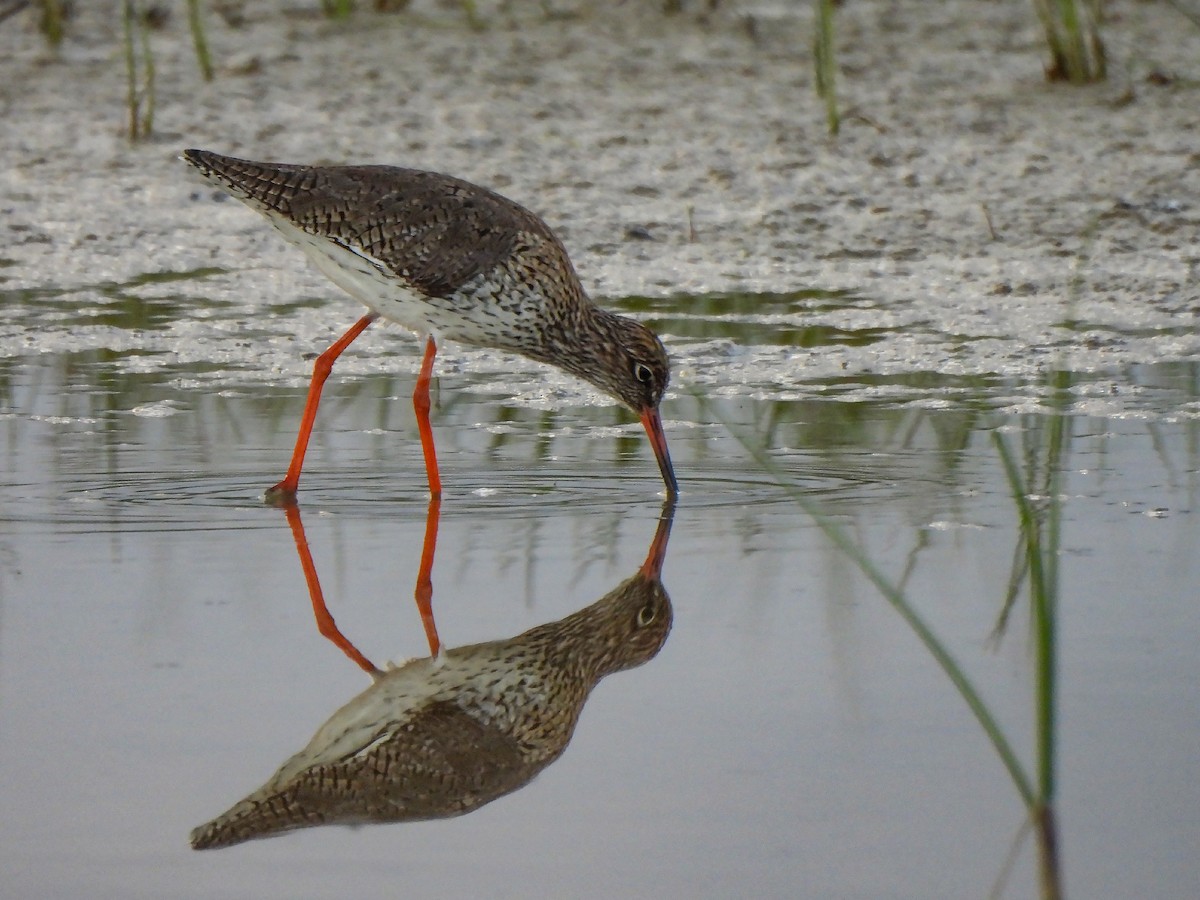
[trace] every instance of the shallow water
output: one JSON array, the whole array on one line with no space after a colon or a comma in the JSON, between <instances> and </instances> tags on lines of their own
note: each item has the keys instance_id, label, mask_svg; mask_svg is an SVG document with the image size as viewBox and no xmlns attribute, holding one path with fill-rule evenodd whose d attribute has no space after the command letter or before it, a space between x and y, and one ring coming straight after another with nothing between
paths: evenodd
<instances>
[{"instance_id":1,"label":"shallow water","mask_svg":"<svg viewBox=\"0 0 1200 900\"><path fill-rule=\"evenodd\" d=\"M191 303L211 277L197 272L180 298L134 307L119 289L63 316L31 296L9 306L12 330L40 328L39 351L0 362L0 585L4 807L0 856L13 896L298 896L405 891L494 896L729 896L915 897L984 896L999 876L1024 819L1020 799L967 707L909 628L800 505L815 502L908 596L992 706L1024 764L1032 768L1033 691L1028 602L1022 592L1000 626L1020 532L993 435L1003 434L1023 467L1037 466L1036 437L1055 421L1044 385L1011 377L952 377L923 372L735 386L711 344L748 360L779 346L872 348L876 333L821 329L809 304L846 302L816 294L764 298L700 298L639 308L666 333L684 385L663 408L682 491L663 576L674 605L674 630L654 660L599 684L564 755L528 786L462 818L357 828L317 828L204 854L188 849L188 832L258 786L370 679L318 633L285 515L258 500L286 463L304 393L302 378L255 364L298 347L264 324L209 342L223 362L200 365L158 332L220 331L221 303ZM1080 896L1186 896L1195 886L1199 665L1196 655L1197 367L1182 363L1078 374L1067 402L1069 439L1062 460L1058 702L1058 807L1066 886ZM639 426L567 380L524 364L507 380L502 357L451 349L436 392L435 426L446 486L433 573L435 622L447 646L509 637L594 602L641 566L660 511L658 474ZM329 609L346 637L376 664L429 652L412 595L426 524L425 482L409 403L416 346L385 334L334 370L302 482L300 508ZM1026 840L1010 877L1010 897L1034 892L1036 853ZM120 350L99 346L113 333L125 336Z\"/></svg>"},{"instance_id":2,"label":"shallow water","mask_svg":"<svg viewBox=\"0 0 1200 900\"><path fill-rule=\"evenodd\" d=\"M36 3L0 26L0 539L0 895L19 897L323 897L328 896L964 898L989 896L1017 846L1004 897L1036 896L1037 862L1020 796L968 707L911 628L829 535L830 523L902 590L989 704L1027 773L1035 768L1035 658L1017 512L995 439L1012 449L1037 513L1060 509L1056 798L1065 889L1071 897L1200 897L1200 765L1196 509L1200 357L1195 253L1200 227L1193 92L1200 31L1180 27L1171 4L1127 4L1109 23L1112 82L1080 90L1042 83L1043 51L1027 4L843 4L837 25L846 125L832 141L812 82L807 5L722 6L699 21L629 4L579 9L577 20L507 3L480 35L418 0L411 14L327 22L304 4L244 4L245 24L209 19L218 78L203 85L181 17L155 33L157 134L136 146L123 138L121 25L104 4L80 4L62 49L51 54L36 33ZM286 514L259 501L290 455L312 358L359 314L252 213L200 184L177 157L185 145L285 161L378 162L441 169L497 188L541 213L564 238L589 292L663 332L675 366L663 416L683 489L662 576L674 602L674 628L655 658L598 684L563 755L527 786L463 817L418 823L310 829L217 852L191 851L188 833L260 785L370 678L320 633ZM437 628L447 646L503 639L585 608L641 567L661 516L660 479L641 427L585 385L522 359L446 346L439 354L434 420L446 487L432 577ZM426 487L409 400L419 357L410 337L379 325L338 361L302 480L300 512L328 607L345 637L375 664L429 652L413 594L426 532ZM1042 489L1050 436L1065 422L1055 502Z\"/></svg>"}]
</instances>

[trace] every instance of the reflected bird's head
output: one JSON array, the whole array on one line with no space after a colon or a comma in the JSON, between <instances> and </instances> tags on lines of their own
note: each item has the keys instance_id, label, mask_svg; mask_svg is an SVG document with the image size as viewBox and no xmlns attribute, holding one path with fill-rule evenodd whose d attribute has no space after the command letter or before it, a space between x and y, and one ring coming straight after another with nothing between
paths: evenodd
<instances>
[{"instance_id":1,"label":"reflected bird's head","mask_svg":"<svg viewBox=\"0 0 1200 900\"><path fill-rule=\"evenodd\" d=\"M668 594L657 577L640 571L596 602L571 616L535 630L558 667L580 673L585 681L593 683L609 674L644 664L657 654L668 637L673 619L673 611Z\"/></svg>"}]
</instances>

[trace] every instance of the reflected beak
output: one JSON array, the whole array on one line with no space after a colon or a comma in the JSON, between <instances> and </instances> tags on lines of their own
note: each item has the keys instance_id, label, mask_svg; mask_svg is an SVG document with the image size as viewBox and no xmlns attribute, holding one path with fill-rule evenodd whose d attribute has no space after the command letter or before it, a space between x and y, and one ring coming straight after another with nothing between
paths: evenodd
<instances>
[{"instance_id":1,"label":"reflected beak","mask_svg":"<svg viewBox=\"0 0 1200 900\"><path fill-rule=\"evenodd\" d=\"M672 499L678 496L678 485L671 462L659 412L657 408L646 407L640 414L641 421L645 428L658 463L667 491L667 496Z\"/></svg>"},{"instance_id":2,"label":"reflected beak","mask_svg":"<svg viewBox=\"0 0 1200 900\"><path fill-rule=\"evenodd\" d=\"M641 574L646 578L652 580L660 580L663 566L665 559L674 511L674 499L669 499L664 505L655 535L644 563L640 570Z\"/></svg>"}]
</instances>

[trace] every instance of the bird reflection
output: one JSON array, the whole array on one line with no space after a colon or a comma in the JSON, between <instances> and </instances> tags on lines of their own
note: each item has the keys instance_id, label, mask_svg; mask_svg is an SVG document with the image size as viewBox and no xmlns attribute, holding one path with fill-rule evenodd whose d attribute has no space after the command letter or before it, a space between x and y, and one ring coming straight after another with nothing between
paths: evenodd
<instances>
[{"instance_id":1,"label":"bird reflection","mask_svg":"<svg viewBox=\"0 0 1200 900\"><path fill-rule=\"evenodd\" d=\"M645 561L637 572L596 602L561 620L543 624L512 638L449 649L442 649L432 620L430 571L436 538L438 502L432 503L416 593L432 654L395 668L378 669L342 635L325 607L296 506L288 510L320 630L375 679L372 685L336 712L301 751L286 762L267 783L214 820L193 830L190 841L195 849L217 848L315 825L376 823L443 818L467 813L525 785L565 751L590 690L606 675L646 663L660 651L672 624L672 605L660 580L674 509L666 504Z\"/></svg>"}]
</instances>

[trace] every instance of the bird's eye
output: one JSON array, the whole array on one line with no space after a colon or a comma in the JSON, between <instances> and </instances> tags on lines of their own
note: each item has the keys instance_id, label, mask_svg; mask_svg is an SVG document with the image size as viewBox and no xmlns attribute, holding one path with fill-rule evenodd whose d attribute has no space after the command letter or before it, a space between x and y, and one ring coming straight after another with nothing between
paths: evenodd
<instances>
[{"instance_id":1,"label":"bird's eye","mask_svg":"<svg viewBox=\"0 0 1200 900\"><path fill-rule=\"evenodd\" d=\"M656 610L651 604L643 607L638 611L637 618L637 622L640 627L645 627L652 623L656 617Z\"/></svg>"},{"instance_id":2,"label":"bird's eye","mask_svg":"<svg viewBox=\"0 0 1200 900\"><path fill-rule=\"evenodd\" d=\"M634 364L633 373L636 379L643 384L651 383L653 379L653 373L649 366L639 362Z\"/></svg>"}]
</instances>

